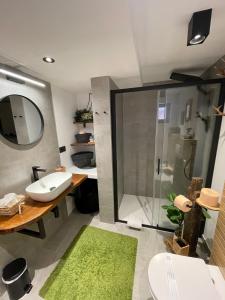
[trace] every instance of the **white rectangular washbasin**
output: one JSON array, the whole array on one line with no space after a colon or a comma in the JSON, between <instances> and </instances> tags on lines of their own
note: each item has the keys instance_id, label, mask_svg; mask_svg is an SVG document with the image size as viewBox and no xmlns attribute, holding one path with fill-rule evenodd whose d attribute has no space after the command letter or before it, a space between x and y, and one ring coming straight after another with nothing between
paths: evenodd
<instances>
[{"instance_id":1,"label":"white rectangular washbasin","mask_svg":"<svg viewBox=\"0 0 225 300\"><path fill-rule=\"evenodd\" d=\"M71 185L72 178L72 174L68 172L55 172L44 177L33 183L26 188L26 193L34 200L42 202L46 202L54 200L56 198L63 192Z\"/></svg>"}]
</instances>

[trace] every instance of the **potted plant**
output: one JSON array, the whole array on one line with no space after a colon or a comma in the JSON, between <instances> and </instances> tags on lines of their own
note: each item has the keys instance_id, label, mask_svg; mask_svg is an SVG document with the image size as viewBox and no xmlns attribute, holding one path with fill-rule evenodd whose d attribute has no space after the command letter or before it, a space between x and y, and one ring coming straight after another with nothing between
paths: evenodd
<instances>
[{"instance_id":1,"label":"potted plant","mask_svg":"<svg viewBox=\"0 0 225 300\"><path fill-rule=\"evenodd\" d=\"M176 229L175 233L178 238L181 237L182 231L182 226L184 219L184 212L183 212L177 208L174 204L174 201L176 197L176 195L175 193L171 193L169 194L168 194L167 198L169 202L169 204L167 205L163 205L162 208L167 211L166 212L168 219L174 224L178 225L177 229Z\"/></svg>"},{"instance_id":2,"label":"potted plant","mask_svg":"<svg viewBox=\"0 0 225 300\"><path fill-rule=\"evenodd\" d=\"M176 193L170 193L167 197L169 204L167 205L163 205L162 208L166 211L168 219L174 224L178 225L178 227L175 231L171 247L173 251L177 254L184 255L188 255L189 247L189 246L183 238L182 230L183 228L184 217L185 213L179 209L174 205L174 201L176 197ZM210 218L210 216L207 211L206 209L202 208L202 212L206 219Z\"/></svg>"},{"instance_id":3,"label":"potted plant","mask_svg":"<svg viewBox=\"0 0 225 300\"><path fill-rule=\"evenodd\" d=\"M93 123L93 117L92 106L91 97L91 93L89 93L89 100L86 108L82 109L76 110L74 117L74 123L83 123L83 126L86 127L86 123Z\"/></svg>"},{"instance_id":4,"label":"potted plant","mask_svg":"<svg viewBox=\"0 0 225 300\"><path fill-rule=\"evenodd\" d=\"M74 119L76 123L84 123L82 124L86 125L86 123L92 123L93 121L93 112L87 109L80 109L82 110L77 110L75 113Z\"/></svg>"}]
</instances>

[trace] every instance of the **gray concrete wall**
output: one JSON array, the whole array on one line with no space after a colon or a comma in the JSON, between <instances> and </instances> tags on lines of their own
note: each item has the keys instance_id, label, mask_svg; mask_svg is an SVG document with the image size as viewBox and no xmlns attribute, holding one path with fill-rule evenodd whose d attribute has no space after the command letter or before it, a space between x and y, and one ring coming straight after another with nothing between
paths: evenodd
<instances>
[{"instance_id":1,"label":"gray concrete wall","mask_svg":"<svg viewBox=\"0 0 225 300\"><path fill-rule=\"evenodd\" d=\"M10 192L25 193L25 187L31 183L31 167L35 165L39 165L51 172L59 162L59 155L55 124L52 105L51 87L47 84L46 88L39 88L32 85L23 85L12 82L0 76L0 99L10 94L20 94L32 100L40 109L43 115L45 124L43 137L39 143L32 148L19 150L11 147L5 143L0 138L0 198L5 194ZM17 257L24 257L30 262L35 259L35 253L39 251L44 251L45 240L41 240L19 234L20 233L12 233L14 234L0 235L0 274L5 264ZM44 219L48 238L57 230L66 216L65 203L62 203L60 211L60 219L55 219L52 214L46 215ZM5 290L0 280L0 298ZM31 226L36 229L36 225Z\"/></svg>"},{"instance_id":2,"label":"gray concrete wall","mask_svg":"<svg viewBox=\"0 0 225 300\"><path fill-rule=\"evenodd\" d=\"M155 142L156 126L157 104L157 91L151 90L153 91L147 91L135 92L123 94L123 134L124 148L123 146L124 154L124 193L127 194L153 197L153 187L155 155Z\"/></svg>"},{"instance_id":3,"label":"gray concrete wall","mask_svg":"<svg viewBox=\"0 0 225 300\"><path fill-rule=\"evenodd\" d=\"M39 143L30 149L23 148L20 150L13 148L2 141L4 140L0 138L0 197L9 192L24 193L26 186L30 184L31 180L32 166L39 165L44 168L48 169L48 171L52 171L59 162L58 142L57 140L54 116L53 112L51 90L49 85L44 88L38 88L33 85L23 85L12 82L0 77L0 99L10 94L17 94L22 95L30 99L39 107L44 119L44 133L42 138Z\"/></svg>"},{"instance_id":4,"label":"gray concrete wall","mask_svg":"<svg viewBox=\"0 0 225 300\"><path fill-rule=\"evenodd\" d=\"M110 91L112 89L118 88L108 76L102 76L104 77L91 78L91 86L93 97L94 125L94 131L96 143L95 149L96 151L96 159L98 174L99 205L100 209L100 220L104 222L113 223L114 221L114 207L113 184L112 157L111 125Z\"/></svg>"}]
</instances>

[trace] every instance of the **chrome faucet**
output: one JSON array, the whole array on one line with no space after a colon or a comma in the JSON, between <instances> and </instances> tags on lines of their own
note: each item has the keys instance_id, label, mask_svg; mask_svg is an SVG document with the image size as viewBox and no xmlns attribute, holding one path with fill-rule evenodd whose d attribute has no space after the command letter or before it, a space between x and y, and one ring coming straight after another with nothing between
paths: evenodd
<instances>
[{"instance_id":1,"label":"chrome faucet","mask_svg":"<svg viewBox=\"0 0 225 300\"><path fill-rule=\"evenodd\" d=\"M35 181L39 180L38 172L46 172L46 169L41 169L40 166L34 166L32 167L33 175L33 180Z\"/></svg>"}]
</instances>

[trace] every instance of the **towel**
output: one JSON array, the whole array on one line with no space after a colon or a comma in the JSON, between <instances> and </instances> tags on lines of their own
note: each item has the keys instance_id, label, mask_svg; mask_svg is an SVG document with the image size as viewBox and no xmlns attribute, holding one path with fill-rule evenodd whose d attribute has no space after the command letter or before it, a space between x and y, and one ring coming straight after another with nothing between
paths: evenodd
<instances>
[{"instance_id":1,"label":"towel","mask_svg":"<svg viewBox=\"0 0 225 300\"><path fill-rule=\"evenodd\" d=\"M16 194L14 193L8 193L10 194L6 194L1 200L0 198L0 208L5 208L13 206L15 204L21 200L19 199L18 199Z\"/></svg>"},{"instance_id":2,"label":"towel","mask_svg":"<svg viewBox=\"0 0 225 300\"><path fill-rule=\"evenodd\" d=\"M141 219L140 215L133 213L129 215L128 218L127 225L132 228L139 229L139 231L142 227L142 217Z\"/></svg>"}]
</instances>

